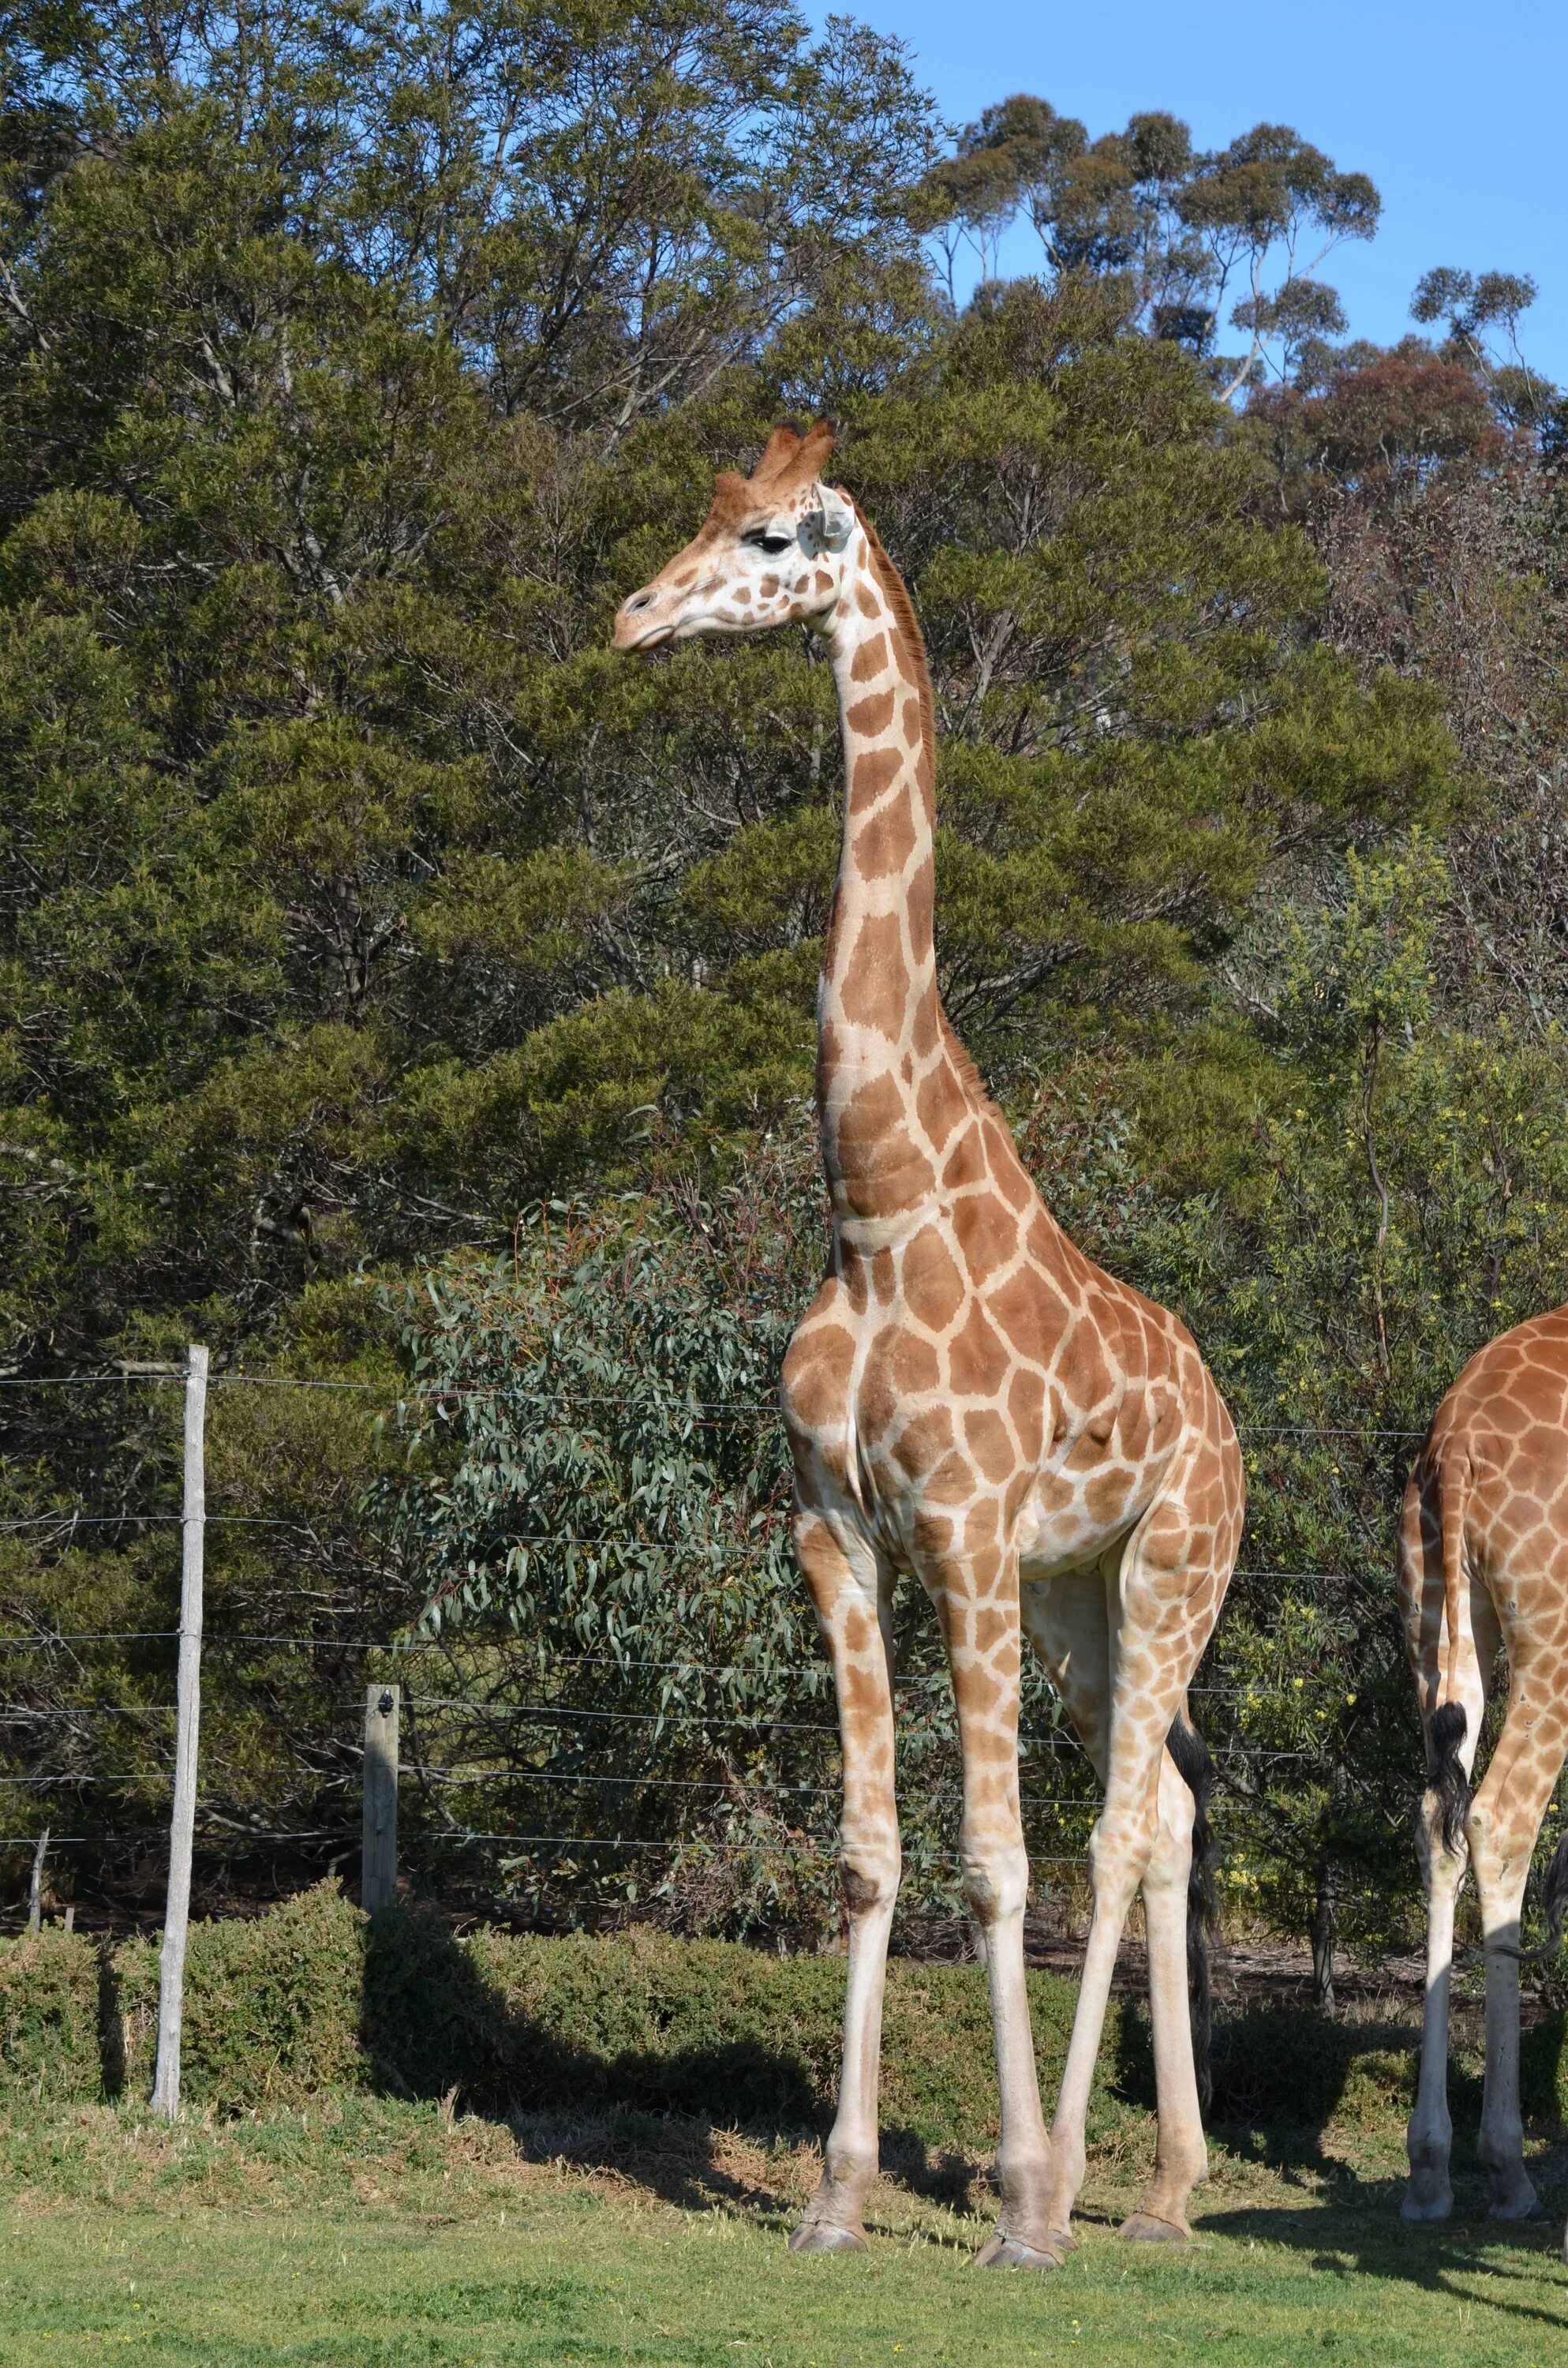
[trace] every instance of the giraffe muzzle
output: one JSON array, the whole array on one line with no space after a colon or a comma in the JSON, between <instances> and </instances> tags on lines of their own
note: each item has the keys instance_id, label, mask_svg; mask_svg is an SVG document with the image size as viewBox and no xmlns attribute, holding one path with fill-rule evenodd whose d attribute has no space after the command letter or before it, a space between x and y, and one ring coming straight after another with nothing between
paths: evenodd
<instances>
[{"instance_id":1,"label":"giraffe muzzle","mask_svg":"<svg viewBox=\"0 0 1568 2368\"><path fill-rule=\"evenodd\" d=\"M616 615L612 635L612 647L623 654L645 652L664 645L674 639L678 615L654 587L646 588L630 597Z\"/></svg>"}]
</instances>

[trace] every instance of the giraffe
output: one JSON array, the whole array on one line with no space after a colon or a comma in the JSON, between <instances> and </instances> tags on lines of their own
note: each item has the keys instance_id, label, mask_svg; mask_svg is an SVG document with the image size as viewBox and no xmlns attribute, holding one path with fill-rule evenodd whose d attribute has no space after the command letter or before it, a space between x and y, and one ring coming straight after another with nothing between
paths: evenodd
<instances>
[{"instance_id":1,"label":"giraffe","mask_svg":"<svg viewBox=\"0 0 1568 2368\"><path fill-rule=\"evenodd\" d=\"M1239 1541L1245 1492L1234 1429L1189 1335L1171 1315L1090 1264L1052 1221L946 1017L934 959L934 708L923 642L906 589L858 506L821 480L835 430L822 420L806 432L776 428L751 479L720 473L710 514L693 541L619 610L613 641L623 652L803 621L823 638L836 677L846 770L842 851L819 988L817 1099L833 1228L828 1275L785 1355L780 1391L795 1474L794 1545L834 1668L843 1759L841 1873L848 1934L841 2086L820 2184L790 2243L796 2251L858 2250L878 2153L877 2098L885 1961L902 1862L895 1799L891 1612L895 1577L913 1575L933 1600L949 1662L962 1755L961 1865L964 1897L983 1938L1001 2098L1000 2214L981 2264L1050 2269L1062 2263L1085 2167L1085 2113L1120 1933L1140 1884L1145 1904L1159 2121L1154 2172L1123 2235L1183 2241L1190 2188L1207 2170L1188 1991L1189 1886L1209 1761L1187 1715L1187 1687L1217 1619ZM1076 2014L1051 2133L1042 2118L1025 1980L1022 1930L1028 1878L1017 1772L1021 1641L1025 1634L1048 1668L1106 1791L1090 1847L1094 1905Z\"/></svg>"},{"instance_id":2,"label":"giraffe","mask_svg":"<svg viewBox=\"0 0 1568 2368\"><path fill-rule=\"evenodd\" d=\"M1537 2193L1525 2168L1519 2092L1519 1975L1521 1913L1528 1869L1542 1817L1568 1749L1568 1306L1517 1325L1472 1358L1440 1404L1407 1485L1399 1543L1401 1613L1427 1745L1428 1782L1417 1819L1417 1850L1428 1898L1427 1965L1421 2071L1407 2137L1410 2174L1402 2211L1406 2220L1440 2220L1452 2211L1447 2069L1449 1995L1456 1897L1468 1863L1474 1867L1482 1915L1485 1976L1485 2066L1479 2156L1490 2177L1493 2218L1516 2221L1537 2214ZM1470 1787L1490 1680L1500 1644L1508 1663L1508 1707L1483 1780L1471 1798ZM1545 1901L1554 1931L1568 1896L1568 1837L1548 1870Z\"/></svg>"}]
</instances>

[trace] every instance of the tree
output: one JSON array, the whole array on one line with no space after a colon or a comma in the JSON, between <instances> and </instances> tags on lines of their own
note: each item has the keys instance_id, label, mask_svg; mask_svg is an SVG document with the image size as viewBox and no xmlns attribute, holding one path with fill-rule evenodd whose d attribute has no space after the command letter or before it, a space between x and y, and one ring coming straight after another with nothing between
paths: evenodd
<instances>
[{"instance_id":1,"label":"tree","mask_svg":"<svg viewBox=\"0 0 1568 2368\"><path fill-rule=\"evenodd\" d=\"M1128 322L1202 355L1210 353L1227 298L1239 277L1246 285L1230 320L1251 334L1245 355L1221 369L1216 382L1226 401L1248 382L1270 343L1281 347L1281 370L1290 375L1306 346L1343 333L1346 324L1335 294L1312 276L1340 240L1374 235L1381 201L1367 176L1345 173L1289 127L1261 124L1221 151L1197 154L1187 124L1165 113L1135 114L1125 130L1091 142L1081 121L1058 115L1046 100L1019 95L994 106L962 133L955 154L936 167L926 185L927 217L939 226L950 298L958 247L967 240L979 255L983 279L995 277L998 243L1010 222L1023 212L1037 233L1052 281L1070 274L1113 281ZM1265 283L1270 258L1279 256L1284 276L1272 289Z\"/></svg>"},{"instance_id":2,"label":"tree","mask_svg":"<svg viewBox=\"0 0 1568 2368\"><path fill-rule=\"evenodd\" d=\"M1349 1288L1367 1204L1351 1153L1294 1127L1310 1055L1281 983L1298 942L1321 950L1348 848L1369 880L1413 830L1445 835L1420 1076L1386 1030L1370 1099L1375 1130L1465 1061L1461 985L1484 978L1487 1029L1522 995L1540 1052L1562 1000L1551 898L1561 533L1545 439L1511 429L1473 357L1308 352L1337 332L1316 279L1288 282L1296 384L1239 417L1216 397L1217 248L1267 211L1221 220L1227 173L1301 211L1349 205L1288 141L1212 170L1172 117L1142 116L1108 144L1026 99L988 114L962 154L1028 211L1048 249L1045 274L946 302L919 228L940 194L931 111L896 49L840 22L817 40L780 0L501 8L14 19L0 291L0 1338L6 1392L6 1633L169 1625L175 1510L175 1395L161 1380L51 1395L39 1377L171 1367L194 1331L234 1371L352 1386L215 1395L212 1568L215 1631L313 1638L236 1677L234 1822L330 1826L345 1782L345 1672L429 1611L452 1695L538 1674L499 1614L602 1637L651 1573L675 1505L692 1603L723 1660L746 1602L775 1642L757 1712L806 1699L797 1611L752 1588L751 1522L778 1586L773 1468L692 1420L655 1486L647 1452L693 1372L759 1377L808 1284L813 990L839 837L837 737L830 677L805 637L681 651L630 670L605 645L613 607L703 515L714 467L746 461L785 409L836 407L843 472L908 575L928 638L938 712L943 990L1065 1215L1104 1257L1187 1308L1225 1351L1261 1334L1249 1281L1273 1274L1282 1307ZM97 1831L142 1810L78 1711L157 1698L160 1645L8 1678L36 1720L13 1759ZM613 1433L534 1427L522 1394L421 1429L394 1410L415 1358L434 1385L535 1371L581 1387L596 1358L642 1410ZM1414 1402L1475 1312L1453 1294L1402 1368L1400 1223L1415 1161L1400 1122L1377 1156L1389 1188L1389 1383ZM560 1521L579 1482L616 1544L595 1566L509 1563L520 1487ZM928 1635L910 1624L921 1770L947 1748ZM1366 1376L1324 1350L1312 1420ZM1258 1530L1291 1548L1290 1461ZM1288 1235L1292 1207L1341 1227L1331 1254ZM1295 1635L1330 1632L1345 1609L1301 1594ZM1256 1201L1269 1165L1296 1178L1294 1203Z\"/></svg>"}]
</instances>

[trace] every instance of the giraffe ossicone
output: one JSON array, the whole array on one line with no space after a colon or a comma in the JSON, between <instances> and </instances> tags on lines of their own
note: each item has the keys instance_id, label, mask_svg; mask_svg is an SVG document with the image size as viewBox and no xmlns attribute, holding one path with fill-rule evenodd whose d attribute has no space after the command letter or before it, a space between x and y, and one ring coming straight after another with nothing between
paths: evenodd
<instances>
[{"instance_id":1,"label":"giraffe ossicone","mask_svg":"<svg viewBox=\"0 0 1568 2368\"><path fill-rule=\"evenodd\" d=\"M842 1872L849 1933L840 2100L819 2187L790 2242L795 2249L858 2249L878 2157L877 2091L886 1954L901 1867L894 1781L891 1602L897 1576L915 1577L935 1603L951 1668L963 1763L961 1875L970 1909L983 1929L1001 2096L1000 2214L983 2264L1059 2267L1085 2169L1085 2122L1119 1938L1135 1893L1144 1895L1159 2122L1154 2173L1124 2234L1153 2240L1186 2237L1187 2194L1206 2169L1198 2068L1207 2051L1206 2001L1195 2018L1188 1994L1189 1877L1208 1761L1187 1717L1187 1687L1215 1624L1239 1543L1245 1490L1234 1428L1190 1337L1175 1318L1081 1256L1051 1217L942 1008L934 952L935 712L924 644L906 589L858 507L822 479L835 431L821 420L808 431L776 428L752 477L721 473L709 516L691 542L618 612L613 640L625 652L803 620L824 639L838 686L846 769L843 845L819 990L817 1097L834 1234L830 1271L786 1356L780 1389L795 1470L794 1543L834 1667L844 1761ZM1023 1920L1028 1882L1017 1777L1019 1678L1025 1634L1047 1666L1106 1791L1089 1850L1095 1901L1072 2039L1051 2133L1042 2118L1024 1975Z\"/></svg>"}]
</instances>

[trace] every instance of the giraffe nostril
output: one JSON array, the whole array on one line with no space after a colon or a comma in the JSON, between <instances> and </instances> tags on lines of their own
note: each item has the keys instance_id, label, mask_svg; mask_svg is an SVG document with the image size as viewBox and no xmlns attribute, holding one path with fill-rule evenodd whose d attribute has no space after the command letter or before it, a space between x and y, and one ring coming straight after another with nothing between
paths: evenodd
<instances>
[{"instance_id":1,"label":"giraffe nostril","mask_svg":"<svg viewBox=\"0 0 1568 2368\"><path fill-rule=\"evenodd\" d=\"M628 610L640 610L650 606L653 596L650 591L642 591L629 598L626 604Z\"/></svg>"}]
</instances>

